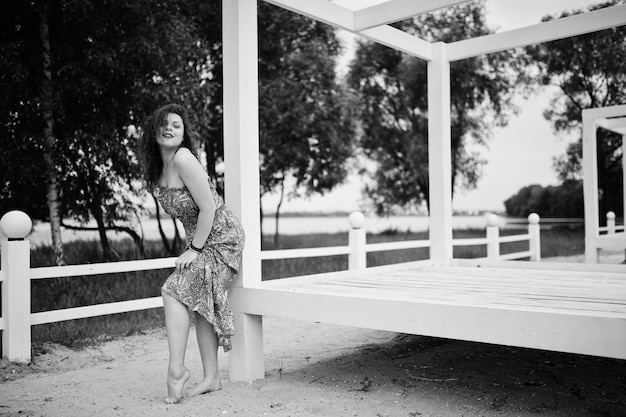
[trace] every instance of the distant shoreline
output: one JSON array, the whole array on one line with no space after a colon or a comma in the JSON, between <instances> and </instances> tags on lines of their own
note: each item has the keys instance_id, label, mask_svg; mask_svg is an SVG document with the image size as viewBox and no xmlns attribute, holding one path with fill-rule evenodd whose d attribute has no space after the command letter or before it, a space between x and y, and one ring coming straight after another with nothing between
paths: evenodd
<instances>
[{"instance_id":1,"label":"distant shoreline","mask_svg":"<svg viewBox=\"0 0 626 417\"><path fill-rule=\"evenodd\" d=\"M278 217L334 217L349 216L353 211L348 212L340 211L325 212L319 211L300 211L296 212L280 212ZM457 211L453 212L453 216L481 216L489 213L493 213L499 216L506 217L506 213L502 212L486 210L482 210L478 211ZM424 213L412 213L395 213L388 216L380 216L383 217L406 216L424 217L428 217L428 214ZM275 217L276 213L274 212L263 212L263 218ZM361 212L367 216L376 216L376 214L374 213Z\"/></svg>"},{"instance_id":2,"label":"distant shoreline","mask_svg":"<svg viewBox=\"0 0 626 417\"><path fill-rule=\"evenodd\" d=\"M278 233L282 235L347 233L350 228L348 220L349 213L335 212L289 212L280 214L278 225ZM366 214L364 228L369 234L376 234L392 230L398 232L419 232L428 230L430 221L428 216L417 214L382 217ZM452 219L452 226L454 230L467 229L483 229L487 227L486 215L461 215L455 214ZM156 217L143 217L141 221L141 228L135 224L136 229L145 240L160 240ZM28 239L37 244L51 243L49 223L35 221L33 230ZM581 227L584 223L583 219L561 219L543 218L539 221L542 228L559 227ZM63 241L99 239L98 232L94 230L86 231L71 230L62 228ZM499 215L497 223L501 228L525 228L528 223L527 218L511 218ZM266 213L261 224L263 235L274 235L276 231L276 220L274 216ZM174 223L168 215L161 215L161 226L166 234L170 239L174 234ZM107 236L111 239L129 238L127 233L107 231ZM178 225L179 233L184 233L182 226ZM89 224L92 228L96 224Z\"/></svg>"}]
</instances>

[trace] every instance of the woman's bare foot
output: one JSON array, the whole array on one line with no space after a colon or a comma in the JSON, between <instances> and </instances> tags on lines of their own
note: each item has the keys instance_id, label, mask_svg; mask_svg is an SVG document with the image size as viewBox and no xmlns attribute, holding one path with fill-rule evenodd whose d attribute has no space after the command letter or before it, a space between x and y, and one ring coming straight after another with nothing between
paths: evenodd
<instances>
[{"instance_id":1,"label":"woman's bare foot","mask_svg":"<svg viewBox=\"0 0 626 417\"><path fill-rule=\"evenodd\" d=\"M219 375L214 378L204 379L189 391L188 396L194 396L220 390L222 389L221 382Z\"/></svg>"},{"instance_id":2,"label":"woman's bare foot","mask_svg":"<svg viewBox=\"0 0 626 417\"><path fill-rule=\"evenodd\" d=\"M184 368L184 372L178 377L168 372L167 385L168 395L164 401L168 404L176 404L181 400L183 393L184 386L187 381L190 377L190 371L186 368Z\"/></svg>"}]
</instances>

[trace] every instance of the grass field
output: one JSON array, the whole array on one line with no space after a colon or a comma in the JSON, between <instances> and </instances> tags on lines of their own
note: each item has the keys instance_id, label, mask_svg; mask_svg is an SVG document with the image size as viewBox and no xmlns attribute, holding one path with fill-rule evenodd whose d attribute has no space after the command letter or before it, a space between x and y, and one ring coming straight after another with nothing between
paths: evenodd
<instances>
[{"instance_id":1,"label":"grass field","mask_svg":"<svg viewBox=\"0 0 626 417\"><path fill-rule=\"evenodd\" d=\"M37 312L156 296L160 296L160 287L171 270L155 270L93 276L36 280L32 282L32 312ZM144 331L164 324L162 308L126 313L33 326L32 338L35 350L47 341L75 347ZM262 276L264 280L347 269L348 264L347 255L326 257L262 261ZM570 228L563 227L541 230L542 257L578 255L584 252L584 232L582 228ZM262 250L348 245L348 233L331 234L287 235L281 236L279 248L275 248L273 236L263 237ZM98 241L78 241L65 244L65 250L68 264L97 263L103 259ZM428 249L410 249L370 253L367 257L368 266L372 266L427 259ZM409 233L390 230L382 233L367 236L368 243L391 241L428 239L428 233ZM53 258L52 249L48 246L34 247L31 256L32 267L51 265ZM454 247L454 258L473 258L486 256L486 246ZM123 260L138 259L131 240L114 242L114 248ZM145 258L156 258L166 256L161 243L152 241L145 244ZM527 241L501 245L501 254L528 250ZM454 238L485 237L485 230L455 230ZM521 232L503 230L502 234Z\"/></svg>"}]
</instances>

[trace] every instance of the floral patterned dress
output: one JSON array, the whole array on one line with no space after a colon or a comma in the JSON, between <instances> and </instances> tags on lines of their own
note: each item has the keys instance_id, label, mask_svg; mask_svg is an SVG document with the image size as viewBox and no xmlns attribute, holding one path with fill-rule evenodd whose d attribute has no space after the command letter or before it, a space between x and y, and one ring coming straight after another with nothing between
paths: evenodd
<instances>
[{"instance_id":1,"label":"floral patterned dress","mask_svg":"<svg viewBox=\"0 0 626 417\"><path fill-rule=\"evenodd\" d=\"M212 182L209 178L210 189L216 204L216 211L212 228L209 236L199 255L189 267L180 272L174 271L163 284L162 291L184 303L189 309L202 315L209 323L213 325L221 345L226 352L232 348L230 338L235 332L232 312L228 302L227 290L239 271L241 253L245 243L244 232L240 222L230 210L216 191ZM199 209L187 188L169 188L157 185L154 193L165 212L181 221L185 230L187 246L191 243L195 234Z\"/></svg>"}]
</instances>

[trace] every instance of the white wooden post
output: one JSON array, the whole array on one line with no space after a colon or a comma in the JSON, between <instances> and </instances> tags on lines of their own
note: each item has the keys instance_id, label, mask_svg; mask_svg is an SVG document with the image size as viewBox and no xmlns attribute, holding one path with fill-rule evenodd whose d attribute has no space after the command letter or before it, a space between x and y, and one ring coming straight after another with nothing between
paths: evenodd
<instances>
[{"instance_id":1,"label":"white wooden post","mask_svg":"<svg viewBox=\"0 0 626 417\"><path fill-rule=\"evenodd\" d=\"M354 211L349 216L349 223L351 227L349 231L349 246L350 248L348 269L359 269L367 267L366 256L366 232L363 227L365 220L364 215L360 212Z\"/></svg>"},{"instance_id":2,"label":"white wooden post","mask_svg":"<svg viewBox=\"0 0 626 417\"><path fill-rule=\"evenodd\" d=\"M225 184L226 204L240 217L246 234L246 245L243 253L241 270L238 279L233 283L233 287L259 287L261 283L261 246L259 187L258 71L257 40L257 0L222 0L223 13L222 18L223 24L224 124ZM242 311L234 311L236 334L232 341L233 349L229 356L230 380L235 381L249 381L264 378L262 316L246 314Z\"/></svg>"},{"instance_id":3,"label":"white wooden post","mask_svg":"<svg viewBox=\"0 0 626 417\"><path fill-rule=\"evenodd\" d=\"M626 235L626 157L623 156L626 155L626 133L622 137L622 169L623 177L622 181L623 187L623 209L622 216L624 229L623 231ZM625 259L626 262L626 248L624 251Z\"/></svg>"},{"instance_id":4,"label":"white wooden post","mask_svg":"<svg viewBox=\"0 0 626 417\"><path fill-rule=\"evenodd\" d=\"M626 158L623 157L626 155L626 135L622 135L622 195L624 198L623 204L624 209L622 212L622 224L626 227ZM625 228L623 233L626 233L626 228ZM626 254L626 249L624 249L624 253Z\"/></svg>"},{"instance_id":5,"label":"white wooden post","mask_svg":"<svg viewBox=\"0 0 626 417\"><path fill-rule=\"evenodd\" d=\"M583 128L583 147L582 151L583 161L584 214L585 224L585 263L598 263L598 250L596 241L599 233L599 214L598 191L597 156L597 126L593 114L592 109L584 109L582 112Z\"/></svg>"},{"instance_id":6,"label":"white wooden post","mask_svg":"<svg viewBox=\"0 0 626 417\"><path fill-rule=\"evenodd\" d=\"M30 242L24 239L32 230L32 221L26 213L17 210L6 213L0 221L0 230L9 239L2 242L2 275L3 279L2 292L2 318L4 322L4 327L2 339L3 347L2 357L6 357L9 361L27 363L31 362L31 325L30 316L31 312L30 275Z\"/></svg>"},{"instance_id":7,"label":"white wooden post","mask_svg":"<svg viewBox=\"0 0 626 417\"><path fill-rule=\"evenodd\" d=\"M529 224L528 228L529 238L529 251L531 252L530 261L540 261L541 259L540 227L540 216L536 213L531 213L528 217Z\"/></svg>"},{"instance_id":8,"label":"white wooden post","mask_svg":"<svg viewBox=\"0 0 626 417\"><path fill-rule=\"evenodd\" d=\"M616 216L614 212L613 211L609 211L606 215L607 229L607 234L615 234L616 232L615 220Z\"/></svg>"},{"instance_id":9,"label":"white wooden post","mask_svg":"<svg viewBox=\"0 0 626 417\"><path fill-rule=\"evenodd\" d=\"M428 64L428 143L429 165L429 195L430 219L429 236L431 244L430 251L430 258L443 265L449 265L453 255L452 230L452 191L451 168L451 126L450 103L450 65L447 53L447 44L438 42L432 45L432 59Z\"/></svg>"},{"instance_id":10,"label":"white wooden post","mask_svg":"<svg viewBox=\"0 0 626 417\"><path fill-rule=\"evenodd\" d=\"M498 215L491 213L487 215L487 226L486 230L487 244L487 258L490 260L498 260L500 256L499 228L498 223Z\"/></svg>"}]
</instances>

